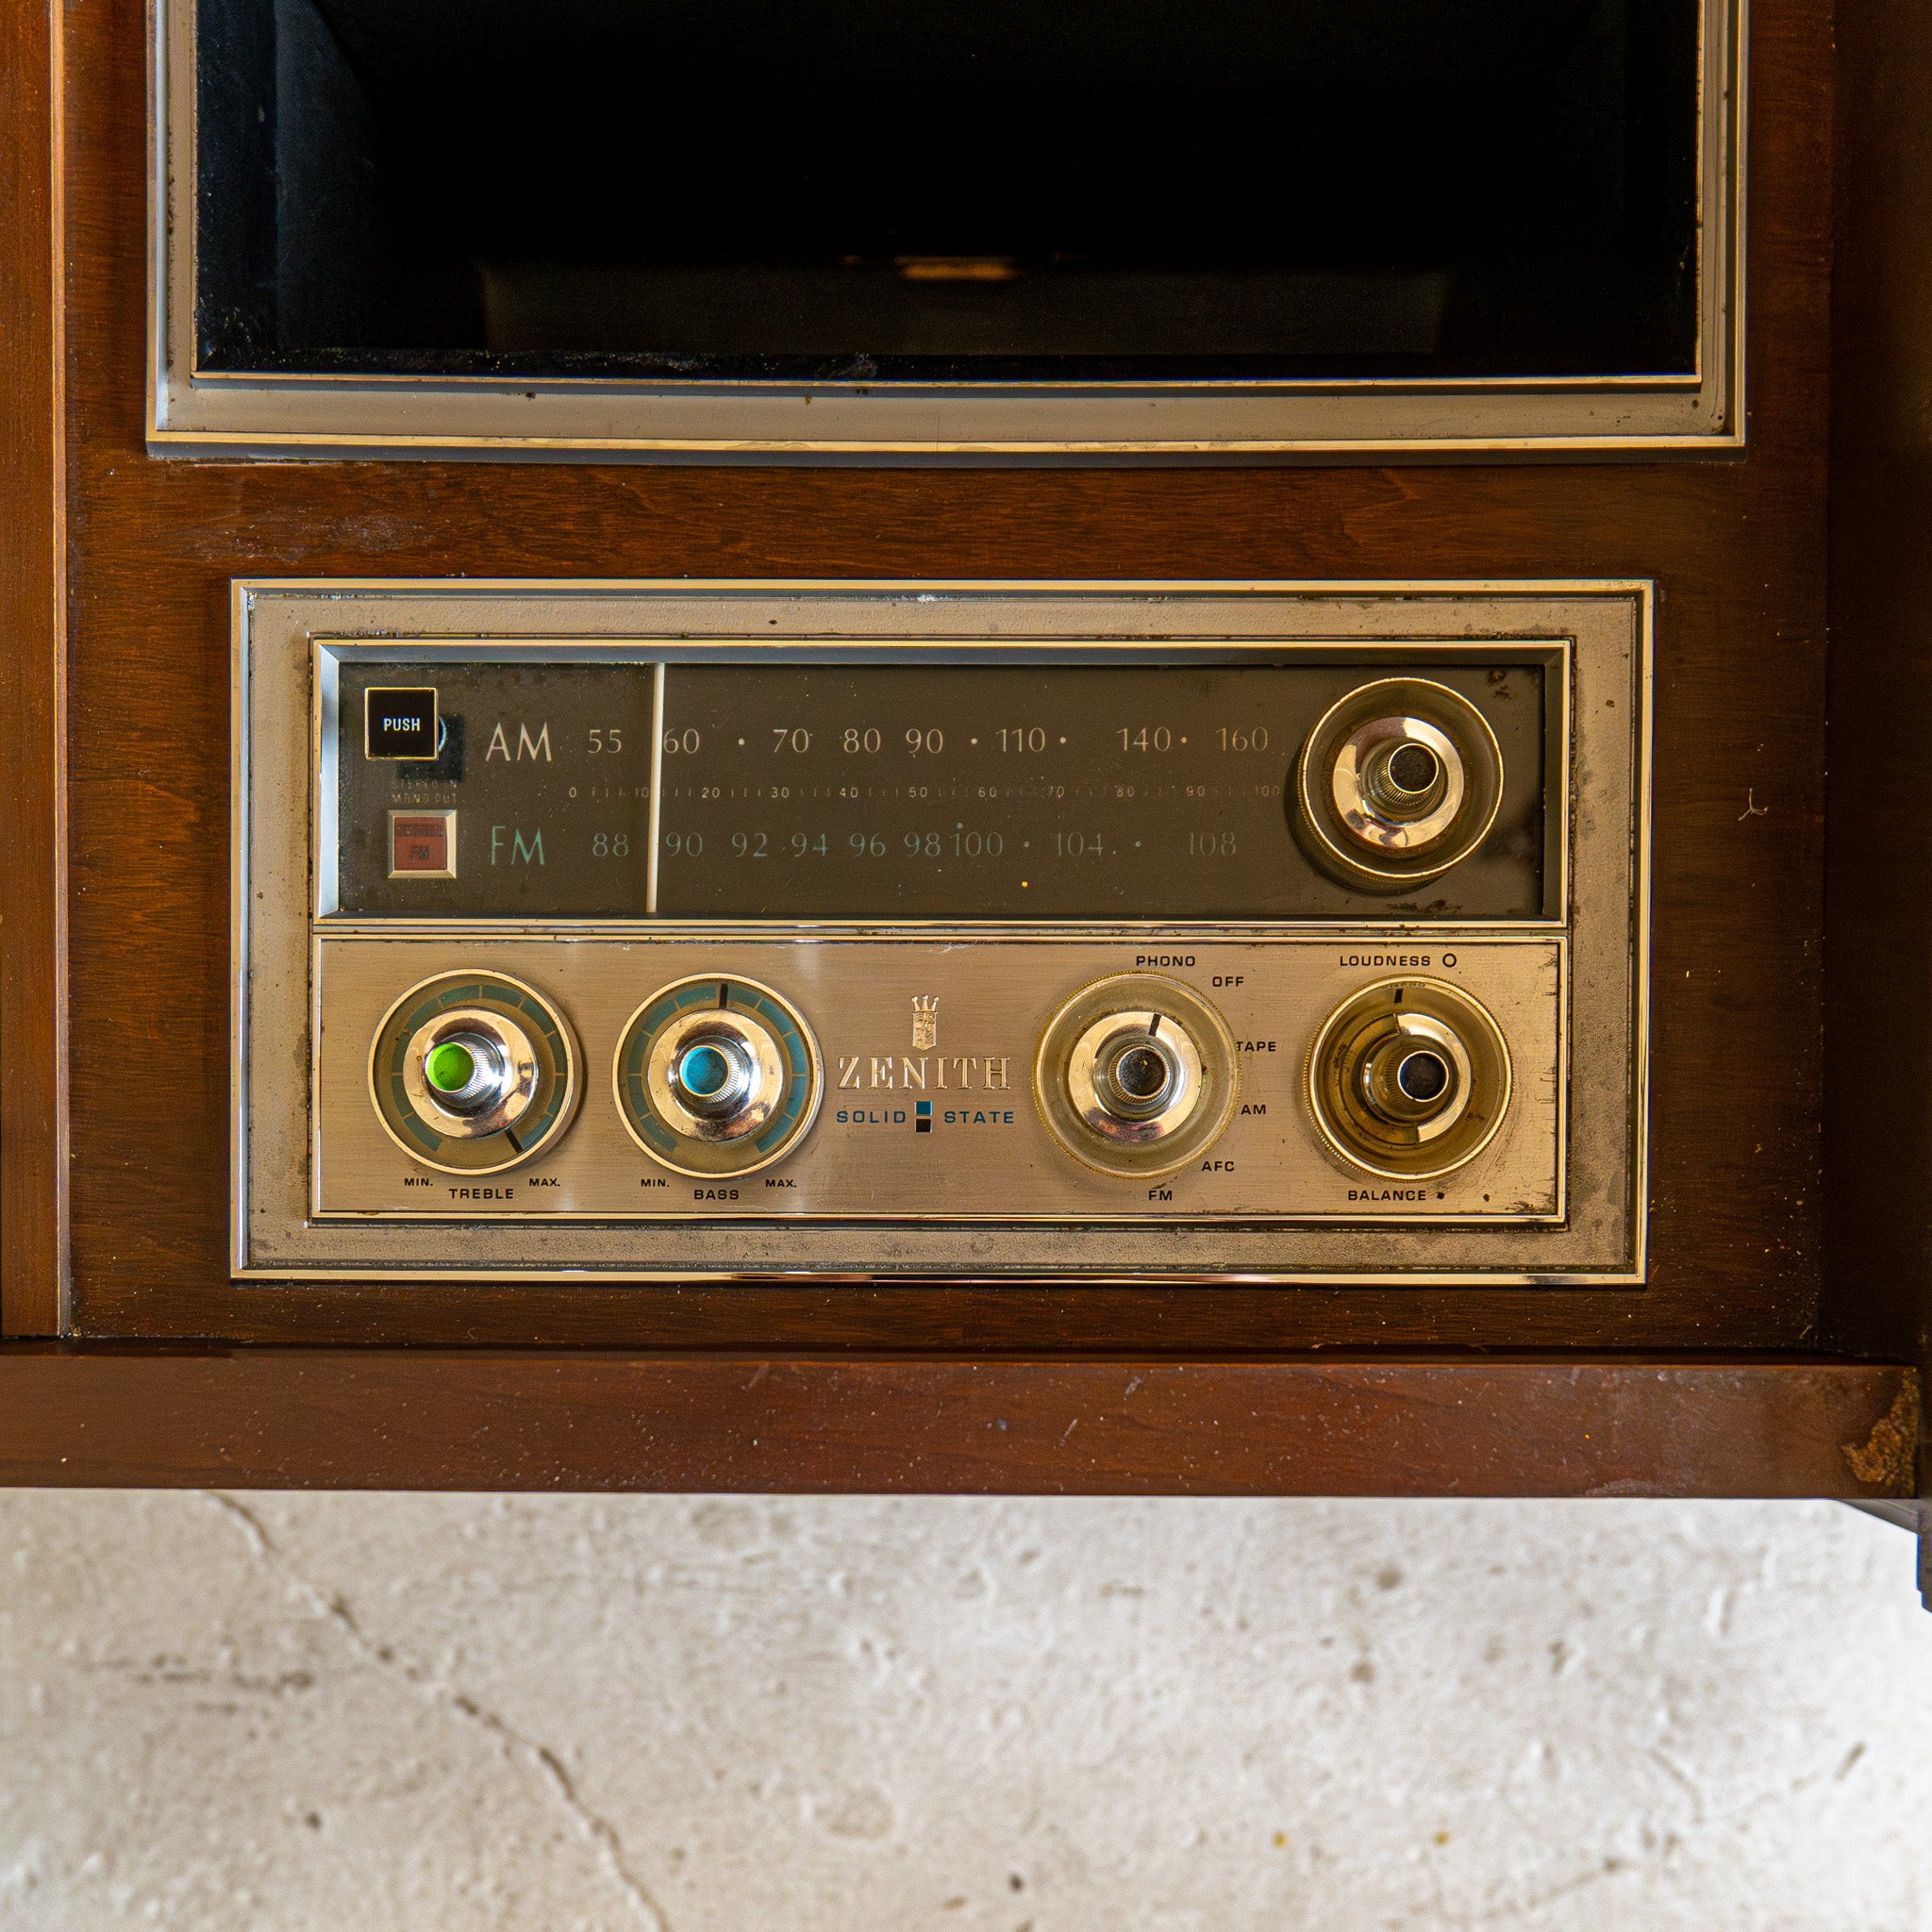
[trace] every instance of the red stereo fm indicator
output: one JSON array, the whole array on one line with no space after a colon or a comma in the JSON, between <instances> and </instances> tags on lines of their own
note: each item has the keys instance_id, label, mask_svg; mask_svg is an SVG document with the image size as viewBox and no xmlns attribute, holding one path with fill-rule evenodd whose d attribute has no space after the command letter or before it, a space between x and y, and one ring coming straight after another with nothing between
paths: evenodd
<instances>
[{"instance_id":1,"label":"red stereo fm indicator","mask_svg":"<svg viewBox=\"0 0 1932 1932\"><path fill-rule=\"evenodd\" d=\"M391 860L388 876L452 879L457 876L457 811L390 811L389 816Z\"/></svg>"}]
</instances>

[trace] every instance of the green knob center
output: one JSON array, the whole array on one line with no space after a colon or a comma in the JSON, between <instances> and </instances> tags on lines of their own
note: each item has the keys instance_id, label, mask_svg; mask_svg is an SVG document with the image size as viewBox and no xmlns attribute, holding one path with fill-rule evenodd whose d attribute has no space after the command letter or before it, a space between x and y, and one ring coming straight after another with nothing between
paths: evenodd
<instances>
[{"instance_id":1,"label":"green knob center","mask_svg":"<svg viewBox=\"0 0 1932 1932\"><path fill-rule=\"evenodd\" d=\"M471 1083L475 1072L475 1057L467 1047L456 1042L445 1042L433 1048L425 1060L425 1072L429 1084L438 1091L446 1093L459 1092Z\"/></svg>"}]
</instances>

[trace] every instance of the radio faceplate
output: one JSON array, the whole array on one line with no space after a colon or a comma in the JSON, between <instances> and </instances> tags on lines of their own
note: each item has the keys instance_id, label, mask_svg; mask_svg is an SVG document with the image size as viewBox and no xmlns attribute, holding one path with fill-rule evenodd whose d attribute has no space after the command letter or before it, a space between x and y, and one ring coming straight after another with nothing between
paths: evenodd
<instances>
[{"instance_id":1,"label":"radio faceplate","mask_svg":"<svg viewBox=\"0 0 1932 1932\"><path fill-rule=\"evenodd\" d=\"M1641 583L1499 586L394 584L236 586L236 1274L659 1277L791 1274L1562 1281L1641 1279L1649 590Z\"/></svg>"}]
</instances>

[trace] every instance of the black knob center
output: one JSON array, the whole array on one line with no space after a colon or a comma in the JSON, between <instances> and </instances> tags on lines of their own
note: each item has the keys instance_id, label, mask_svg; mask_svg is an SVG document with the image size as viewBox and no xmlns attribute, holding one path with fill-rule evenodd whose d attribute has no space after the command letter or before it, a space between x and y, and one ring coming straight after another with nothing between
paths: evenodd
<instances>
[{"instance_id":1,"label":"black knob center","mask_svg":"<svg viewBox=\"0 0 1932 1932\"><path fill-rule=\"evenodd\" d=\"M1402 745L1390 757L1387 769L1390 781L1400 791L1415 796L1427 792L1436 783L1441 772L1441 762L1436 753L1425 745L1410 742Z\"/></svg>"},{"instance_id":2,"label":"black knob center","mask_svg":"<svg viewBox=\"0 0 1932 1932\"><path fill-rule=\"evenodd\" d=\"M1148 1101L1159 1095L1169 1080L1169 1069L1164 1056L1152 1046L1135 1046L1122 1054L1113 1068L1113 1081L1119 1091L1133 1101Z\"/></svg>"},{"instance_id":3,"label":"black knob center","mask_svg":"<svg viewBox=\"0 0 1932 1932\"><path fill-rule=\"evenodd\" d=\"M1441 1055L1429 1050L1418 1050L1406 1055L1396 1069L1395 1083L1403 1094L1412 1102L1422 1105L1440 1099L1449 1084L1449 1068Z\"/></svg>"}]
</instances>

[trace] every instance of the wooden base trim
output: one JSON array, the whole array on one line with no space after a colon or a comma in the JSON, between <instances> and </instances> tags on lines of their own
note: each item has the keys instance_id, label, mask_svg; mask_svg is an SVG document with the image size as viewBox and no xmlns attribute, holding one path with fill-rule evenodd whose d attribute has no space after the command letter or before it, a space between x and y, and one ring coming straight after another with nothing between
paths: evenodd
<instances>
[{"instance_id":1,"label":"wooden base trim","mask_svg":"<svg viewBox=\"0 0 1932 1932\"><path fill-rule=\"evenodd\" d=\"M18 1485L590 1491L1296 1495L1899 1497L1914 1494L1919 1379L1908 1368L1858 1361L1190 1361L852 1358L271 1349L192 1352L19 1343L0 1347L0 1484Z\"/></svg>"}]
</instances>

